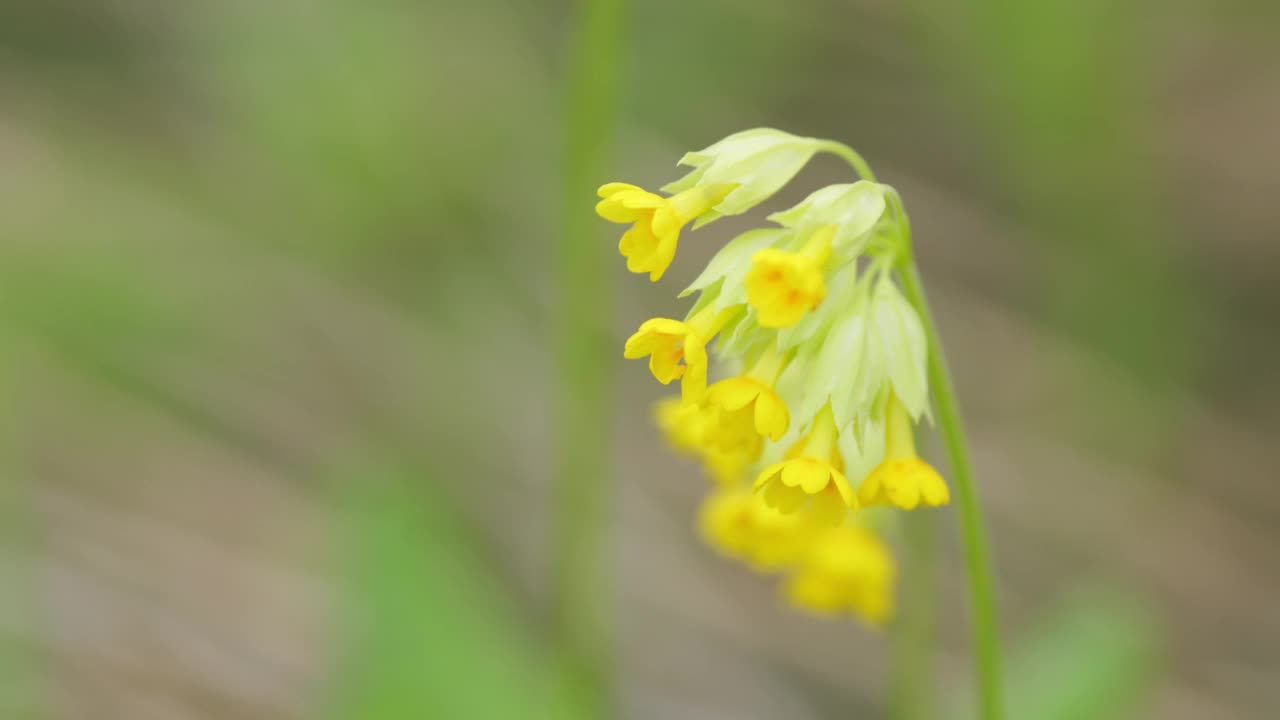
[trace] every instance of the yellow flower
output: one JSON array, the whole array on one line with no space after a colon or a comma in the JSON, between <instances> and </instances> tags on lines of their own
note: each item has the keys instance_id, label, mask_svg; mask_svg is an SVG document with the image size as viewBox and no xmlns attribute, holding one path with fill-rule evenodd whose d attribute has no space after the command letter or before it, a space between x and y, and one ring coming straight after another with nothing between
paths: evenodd
<instances>
[{"instance_id":1,"label":"yellow flower","mask_svg":"<svg viewBox=\"0 0 1280 720\"><path fill-rule=\"evenodd\" d=\"M719 381L708 388L708 402L723 411L725 419L721 422L728 424L740 423L742 417L753 434L766 437L777 442L789 428L789 413L784 402L772 387L752 377L737 377Z\"/></svg>"},{"instance_id":2,"label":"yellow flower","mask_svg":"<svg viewBox=\"0 0 1280 720\"><path fill-rule=\"evenodd\" d=\"M752 258L752 267L745 280L748 302L757 312L757 320L762 327L783 328L793 326L808 312L816 308L825 298L825 286L823 278L823 267L830 255L835 226L827 225L817 230L799 252L770 248L757 251Z\"/></svg>"},{"instance_id":3,"label":"yellow flower","mask_svg":"<svg viewBox=\"0 0 1280 720\"><path fill-rule=\"evenodd\" d=\"M794 573L785 583L785 593L794 606L823 615L833 615L849 611L871 625L882 626L891 619L894 611L895 561L883 541L866 528L847 526L825 530L811 540Z\"/></svg>"},{"instance_id":4,"label":"yellow flower","mask_svg":"<svg viewBox=\"0 0 1280 720\"><path fill-rule=\"evenodd\" d=\"M806 511L815 523L826 526L836 526L843 522L849 510L858 508L858 500L842 472L843 462L836 444L838 432L828 403L818 415L809 434L788 451L786 460L766 467L758 476L753 487L767 505L785 514L791 514Z\"/></svg>"},{"instance_id":5,"label":"yellow flower","mask_svg":"<svg viewBox=\"0 0 1280 720\"><path fill-rule=\"evenodd\" d=\"M667 198L626 183L610 183L599 187L598 194L602 199L596 206L596 212L605 219L616 223L633 225L624 234L619 244L620 253L626 257L628 270L635 273L649 272L651 281L658 281L670 265L676 253L680 231L684 225L706 212L717 204L737 186L733 184L717 184L694 187Z\"/></svg>"},{"instance_id":6,"label":"yellow flower","mask_svg":"<svg viewBox=\"0 0 1280 720\"><path fill-rule=\"evenodd\" d=\"M950 499L947 485L938 472L916 454L910 414L894 394L890 399L886 413L886 445L885 458L867 477L859 488L858 495L864 505L893 505L906 510L915 509L918 505L937 506L948 504Z\"/></svg>"},{"instance_id":7,"label":"yellow flower","mask_svg":"<svg viewBox=\"0 0 1280 720\"><path fill-rule=\"evenodd\" d=\"M744 480L747 466L759 457L763 442L750 426L750 418L746 431L734 424L727 426L722 422L722 414L719 409L706 403L686 403L679 397L670 397L657 401L652 408L654 421L671 447L681 454L701 459L706 473L719 484L727 487L741 484Z\"/></svg>"},{"instance_id":8,"label":"yellow flower","mask_svg":"<svg viewBox=\"0 0 1280 720\"><path fill-rule=\"evenodd\" d=\"M699 511L698 526L704 540L713 548L729 557L742 557L751 543L753 526L752 509L753 499L750 495L734 490L712 493L704 501Z\"/></svg>"},{"instance_id":9,"label":"yellow flower","mask_svg":"<svg viewBox=\"0 0 1280 720\"><path fill-rule=\"evenodd\" d=\"M688 455L700 455L703 445L703 440L709 428L714 426L716 420L715 413L705 405L694 403L685 403L679 396L663 398L653 405L653 420L672 448L678 452Z\"/></svg>"},{"instance_id":10,"label":"yellow flower","mask_svg":"<svg viewBox=\"0 0 1280 720\"><path fill-rule=\"evenodd\" d=\"M748 425L753 433L778 441L788 430L790 423L789 411L785 403L772 386L784 363L784 358L771 347L763 353L754 366L746 375L719 381L708 389L707 397L708 403L722 411L722 422L727 425L739 426Z\"/></svg>"},{"instance_id":11,"label":"yellow flower","mask_svg":"<svg viewBox=\"0 0 1280 720\"><path fill-rule=\"evenodd\" d=\"M806 549L816 529L798 515L786 515L766 506L744 486L719 491L709 496L700 509L698 523L703 538L709 545L726 556L745 561L759 572L771 572L787 567L794 563Z\"/></svg>"},{"instance_id":12,"label":"yellow flower","mask_svg":"<svg viewBox=\"0 0 1280 720\"><path fill-rule=\"evenodd\" d=\"M759 459L763 446L763 439L756 431L753 416L750 411L726 412L719 407L710 403L710 389L708 389L708 408L713 419L704 438L704 449L707 454L741 458L743 466Z\"/></svg>"},{"instance_id":13,"label":"yellow flower","mask_svg":"<svg viewBox=\"0 0 1280 720\"><path fill-rule=\"evenodd\" d=\"M718 312L711 306L698 313L687 322L666 318L656 318L646 321L625 343L624 358L635 359L649 356L651 373L660 383L667 384L678 378L682 379L682 396L685 402L698 402L706 389L708 360L706 350L706 343L740 310L735 306Z\"/></svg>"},{"instance_id":14,"label":"yellow flower","mask_svg":"<svg viewBox=\"0 0 1280 720\"><path fill-rule=\"evenodd\" d=\"M747 468L756 459L741 452L723 452L713 447L704 449L702 456L704 472L722 487L732 487L740 485L745 482L747 475Z\"/></svg>"}]
</instances>

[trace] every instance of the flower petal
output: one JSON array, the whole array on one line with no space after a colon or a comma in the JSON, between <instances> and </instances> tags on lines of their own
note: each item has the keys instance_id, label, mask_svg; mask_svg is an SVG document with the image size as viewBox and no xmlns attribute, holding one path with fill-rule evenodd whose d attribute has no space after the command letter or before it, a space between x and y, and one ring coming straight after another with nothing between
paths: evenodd
<instances>
[{"instance_id":1,"label":"flower petal","mask_svg":"<svg viewBox=\"0 0 1280 720\"><path fill-rule=\"evenodd\" d=\"M857 496L863 506L872 506L882 504L882 472L883 464L872 471L863 481L857 491Z\"/></svg>"},{"instance_id":2,"label":"flower petal","mask_svg":"<svg viewBox=\"0 0 1280 720\"><path fill-rule=\"evenodd\" d=\"M847 504L836 489L829 486L811 497L810 514L817 524L827 527L836 527L842 523L849 509Z\"/></svg>"},{"instance_id":3,"label":"flower petal","mask_svg":"<svg viewBox=\"0 0 1280 720\"><path fill-rule=\"evenodd\" d=\"M948 504L950 500L949 490L943 478L929 464L919 460L921 474L920 485L921 492L924 503L934 507Z\"/></svg>"},{"instance_id":4,"label":"flower petal","mask_svg":"<svg viewBox=\"0 0 1280 720\"><path fill-rule=\"evenodd\" d=\"M815 494L824 488L829 481L831 469L829 465L821 461L806 457L793 460L787 463L782 472L782 482L789 486L802 488L807 494Z\"/></svg>"},{"instance_id":5,"label":"flower petal","mask_svg":"<svg viewBox=\"0 0 1280 720\"><path fill-rule=\"evenodd\" d=\"M833 467L831 471L832 474L831 483L844 504L851 509L857 510L860 506L858 499L845 475Z\"/></svg>"},{"instance_id":6,"label":"flower petal","mask_svg":"<svg viewBox=\"0 0 1280 720\"><path fill-rule=\"evenodd\" d=\"M705 346L702 339L695 333L689 332L684 339L684 360L686 369L682 382L682 396L685 402L696 402L701 400L706 390L708 363Z\"/></svg>"},{"instance_id":7,"label":"flower petal","mask_svg":"<svg viewBox=\"0 0 1280 720\"><path fill-rule=\"evenodd\" d=\"M886 481L885 492L889 500L895 505L905 510L911 510L918 506L920 499L920 488L910 475L895 474L893 481Z\"/></svg>"},{"instance_id":8,"label":"flower petal","mask_svg":"<svg viewBox=\"0 0 1280 720\"><path fill-rule=\"evenodd\" d=\"M779 512L785 514L791 514L799 511L808 497L801 489L787 486L781 482L776 480L764 486L763 497L765 503Z\"/></svg>"},{"instance_id":9,"label":"flower petal","mask_svg":"<svg viewBox=\"0 0 1280 720\"><path fill-rule=\"evenodd\" d=\"M723 409L730 412L742 409L755 400L764 387L752 378L738 377L723 380L714 384L708 391L711 401Z\"/></svg>"},{"instance_id":10,"label":"flower petal","mask_svg":"<svg viewBox=\"0 0 1280 720\"><path fill-rule=\"evenodd\" d=\"M753 484L753 490L759 492L772 480L778 476L785 462L779 462L768 466L759 473Z\"/></svg>"},{"instance_id":11,"label":"flower petal","mask_svg":"<svg viewBox=\"0 0 1280 720\"><path fill-rule=\"evenodd\" d=\"M619 201L611 197L600 201L596 204L595 209L596 213L601 217L609 221L616 223L631 223L636 221L641 215L635 211L624 207Z\"/></svg>"},{"instance_id":12,"label":"flower petal","mask_svg":"<svg viewBox=\"0 0 1280 720\"><path fill-rule=\"evenodd\" d=\"M786 404L776 392L770 388L764 388L755 399L755 425L757 432L776 442L786 433L789 427L789 414Z\"/></svg>"},{"instance_id":13,"label":"flower petal","mask_svg":"<svg viewBox=\"0 0 1280 720\"><path fill-rule=\"evenodd\" d=\"M643 191L643 189L635 185L621 182L612 182L599 187L597 191L598 196L602 198L608 198L620 192L631 190L638 190Z\"/></svg>"}]
</instances>

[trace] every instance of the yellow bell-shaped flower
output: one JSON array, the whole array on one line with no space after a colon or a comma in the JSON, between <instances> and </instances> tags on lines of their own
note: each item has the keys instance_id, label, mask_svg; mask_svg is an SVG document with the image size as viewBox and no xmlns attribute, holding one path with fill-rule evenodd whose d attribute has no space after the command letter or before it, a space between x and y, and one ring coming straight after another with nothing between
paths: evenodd
<instances>
[{"instance_id":1,"label":"yellow bell-shaped flower","mask_svg":"<svg viewBox=\"0 0 1280 720\"><path fill-rule=\"evenodd\" d=\"M705 346L740 309L736 307L727 308L718 312L711 306L696 314L686 322L667 318L656 318L646 321L624 344L624 358L635 359L649 356L651 373L661 384L668 384L676 379L682 379L682 396L685 402L698 402L706 389L708 360Z\"/></svg>"},{"instance_id":2,"label":"yellow bell-shaped flower","mask_svg":"<svg viewBox=\"0 0 1280 720\"><path fill-rule=\"evenodd\" d=\"M790 416L787 406L773 386L779 373L785 364L785 359L771 344L761 355L750 370L742 376L719 381L708 388L707 397L708 404L721 410L724 424L737 427L746 427L754 434L777 441L785 434L790 425Z\"/></svg>"},{"instance_id":3,"label":"yellow bell-shaped flower","mask_svg":"<svg viewBox=\"0 0 1280 720\"><path fill-rule=\"evenodd\" d=\"M835 226L826 225L818 229L798 252L772 248L757 251L752 258L752 267L745 280L748 303L756 310L758 323L765 328L783 328L795 325L806 313L815 309L826 297L823 268L830 255Z\"/></svg>"},{"instance_id":4,"label":"yellow bell-shaped flower","mask_svg":"<svg viewBox=\"0 0 1280 720\"><path fill-rule=\"evenodd\" d=\"M759 457L762 441L754 432L743 433L739 427L725 428L720 410L704 402L685 402L678 396L661 399L653 406L653 420L670 446L680 454L700 459L706 474L722 487L740 486L745 479L748 466Z\"/></svg>"},{"instance_id":5,"label":"yellow bell-shaped flower","mask_svg":"<svg viewBox=\"0 0 1280 720\"><path fill-rule=\"evenodd\" d=\"M837 526L844 520L848 512L859 507L858 500L843 472L843 461L836 443L838 435L830 407L826 405L818 415L809 434L790 449L785 460L766 467L757 477L753 487L767 505L785 514L804 512L812 518L815 523L826 526Z\"/></svg>"},{"instance_id":6,"label":"yellow bell-shaped flower","mask_svg":"<svg viewBox=\"0 0 1280 720\"><path fill-rule=\"evenodd\" d=\"M699 530L707 543L722 554L744 561L757 571L764 573L776 571L792 565L801 557L818 528L806 522L802 515L785 515L767 506L745 486L717 491L704 501L698 517Z\"/></svg>"},{"instance_id":7,"label":"yellow bell-shaped flower","mask_svg":"<svg viewBox=\"0 0 1280 720\"><path fill-rule=\"evenodd\" d=\"M709 429L715 425L717 419L713 410L705 405L696 403L686 403L679 397L667 397L656 402L653 407L653 420L673 450L686 455L699 455L702 449L704 437Z\"/></svg>"},{"instance_id":8,"label":"yellow bell-shaped flower","mask_svg":"<svg viewBox=\"0 0 1280 720\"><path fill-rule=\"evenodd\" d=\"M891 505L910 511L922 504L929 506L948 505L950 498L949 489L939 473L916 454L911 416L895 395L890 398L886 412L886 445L885 458L866 478L858 489L858 497L865 506Z\"/></svg>"},{"instance_id":9,"label":"yellow bell-shaped flower","mask_svg":"<svg viewBox=\"0 0 1280 720\"><path fill-rule=\"evenodd\" d=\"M602 198L596 205L596 213L610 222L633 225L624 234L619 243L619 250L627 259L627 270L636 273L649 273L651 281L658 282L675 257L681 228L712 208L735 188L735 184L716 184L693 187L670 197L664 197L627 183L609 183L599 188L598 195Z\"/></svg>"},{"instance_id":10,"label":"yellow bell-shaped flower","mask_svg":"<svg viewBox=\"0 0 1280 720\"><path fill-rule=\"evenodd\" d=\"M885 543L867 528L854 526L826 529L812 538L795 571L785 583L784 592L793 606L829 617L848 611L873 626L883 626L892 618L894 609L894 589L897 573L894 558Z\"/></svg>"}]
</instances>

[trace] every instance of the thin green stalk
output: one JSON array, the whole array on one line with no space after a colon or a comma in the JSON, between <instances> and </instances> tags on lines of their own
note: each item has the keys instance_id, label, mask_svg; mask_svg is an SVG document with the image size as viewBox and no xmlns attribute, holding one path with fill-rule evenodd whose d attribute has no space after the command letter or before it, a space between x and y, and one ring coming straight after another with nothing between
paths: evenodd
<instances>
[{"instance_id":1,"label":"thin green stalk","mask_svg":"<svg viewBox=\"0 0 1280 720\"><path fill-rule=\"evenodd\" d=\"M928 720L935 715L934 694L936 690L933 671L932 650L934 643L934 610L937 520L933 513L917 511L903 517L904 553L902 582L899 591L900 600L898 617L893 627L890 699L892 717L896 720Z\"/></svg>"},{"instance_id":2,"label":"thin green stalk","mask_svg":"<svg viewBox=\"0 0 1280 720\"><path fill-rule=\"evenodd\" d=\"M836 141L826 140L818 144L821 150L832 153L846 160L861 178L876 183L876 178L870 166L863 157L852 148Z\"/></svg>"},{"instance_id":3,"label":"thin green stalk","mask_svg":"<svg viewBox=\"0 0 1280 720\"><path fill-rule=\"evenodd\" d=\"M590 210L596 186L607 170L606 152L612 132L618 96L620 47L623 31L623 0L580 0L566 70L560 230L556 233L554 275L559 295L556 315L554 404L557 435L554 458L554 616L561 661L563 686L593 719L611 716L613 635L608 606L607 539L611 501L608 419L611 358L618 354L608 332L611 309L609 301L610 248Z\"/></svg>"},{"instance_id":4,"label":"thin green stalk","mask_svg":"<svg viewBox=\"0 0 1280 720\"><path fill-rule=\"evenodd\" d=\"M974 660L976 668L979 710L982 720L1003 720L1004 713L999 633L991 556L982 511L974 481L966 436L937 327L929 307L917 266L912 258L908 256L902 266L900 275L904 292L921 317L929 345L928 373L940 429L949 455L954 492L959 513L968 581Z\"/></svg>"}]
</instances>

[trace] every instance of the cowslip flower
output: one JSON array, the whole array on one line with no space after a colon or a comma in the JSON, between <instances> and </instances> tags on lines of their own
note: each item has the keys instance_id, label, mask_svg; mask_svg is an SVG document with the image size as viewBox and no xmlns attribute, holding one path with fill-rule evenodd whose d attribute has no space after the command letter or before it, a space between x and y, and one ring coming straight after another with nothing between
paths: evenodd
<instances>
[{"instance_id":1,"label":"cowslip flower","mask_svg":"<svg viewBox=\"0 0 1280 720\"><path fill-rule=\"evenodd\" d=\"M786 433L790 425L790 415L786 405L773 386L785 363L785 357L772 346L765 348L750 370L741 376L728 378L720 381L708 388L708 403L722 411L725 425L739 426L748 425L753 433L776 442Z\"/></svg>"},{"instance_id":2,"label":"cowslip flower","mask_svg":"<svg viewBox=\"0 0 1280 720\"><path fill-rule=\"evenodd\" d=\"M628 359L650 358L649 368L654 377L664 385L678 379L682 379L682 396L686 402L699 400L706 388L708 365L706 345L734 315L737 309L731 308L718 312L708 307L684 322L668 318L654 318L644 322L640 327L625 343L624 357Z\"/></svg>"},{"instance_id":3,"label":"cowslip flower","mask_svg":"<svg viewBox=\"0 0 1280 720\"><path fill-rule=\"evenodd\" d=\"M916 454L910 415L904 405L895 396L890 399L887 411L885 438L885 459L871 472L858 489L858 496L864 505L893 505L908 511L920 505L937 506L948 504L950 498L948 487L939 473Z\"/></svg>"},{"instance_id":4,"label":"cowslip flower","mask_svg":"<svg viewBox=\"0 0 1280 720\"><path fill-rule=\"evenodd\" d=\"M636 273L649 273L651 281L657 282L669 267L676 254L680 232L683 226L703 215L734 189L734 184L722 184L694 187L667 198L626 183L615 182L601 186L597 194L602 198L596 205L596 213L610 222L633 225L623 235L619 244L620 253L627 258L627 270Z\"/></svg>"},{"instance_id":5,"label":"cowslip flower","mask_svg":"<svg viewBox=\"0 0 1280 720\"><path fill-rule=\"evenodd\" d=\"M756 430L752 411L739 410L726 418L723 409L711 400L724 393L714 386L709 389L704 402L686 402L680 397L667 397L655 403L653 411L654 421L673 450L682 455L700 459L707 475L719 485L730 487L744 480L748 467L759 458L763 445L763 440Z\"/></svg>"},{"instance_id":6,"label":"cowslip flower","mask_svg":"<svg viewBox=\"0 0 1280 720\"><path fill-rule=\"evenodd\" d=\"M741 487L720 490L708 496L700 509L698 519L699 530L706 543L725 556L741 560L759 572L774 572L791 566L807 551L809 543L818 529L797 515L786 515L764 505L748 488Z\"/></svg>"},{"instance_id":7,"label":"cowslip flower","mask_svg":"<svg viewBox=\"0 0 1280 720\"><path fill-rule=\"evenodd\" d=\"M767 505L785 514L792 514L806 509L816 523L827 526L835 526L843 522L848 511L858 509L858 501L847 479L842 472L843 463L837 443L838 434L829 405L818 416L810 433L789 450L787 459L764 468L757 477L753 487L762 497Z\"/></svg>"},{"instance_id":8,"label":"cowslip flower","mask_svg":"<svg viewBox=\"0 0 1280 720\"><path fill-rule=\"evenodd\" d=\"M653 414L654 420L670 446L679 454L699 459L708 477L722 487L732 487L743 480L750 465L758 459L763 446L763 439L754 430L751 415L739 415L726 422L722 417L722 410L709 402L685 402L679 396L665 398L655 403Z\"/></svg>"},{"instance_id":9,"label":"cowslip flower","mask_svg":"<svg viewBox=\"0 0 1280 720\"><path fill-rule=\"evenodd\" d=\"M795 572L785 581L785 595L795 607L821 615L831 616L847 612L874 626L883 626L892 618L894 609L893 592L897 574L895 561L885 543L868 528L855 526L827 529L815 536L799 560Z\"/></svg>"},{"instance_id":10,"label":"cowslip flower","mask_svg":"<svg viewBox=\"0 0 1280 720\"><path fill-rule=\"evenodd\" d=\"M823 277L823 267L831 253L831 241L837 227L833 225L826 225L814 232L802 249L796 252L773 248L759 250L752 256L752 268L745 279L748 302L757 311L759 324L766 328L784 328L794 325L808 312L814 309L825 299L826 293Z\"/></svg>"},{"instance_id":11,"label":"cowslip flower","mask_svg":"<svg viewBox=\"0 0 1280 720\"><path fill-rule=\"evenodd\" d=\"M672 449L681 454L694 456L698 455L703 445L703 440L709 430L713 428L718 420L711 409L702 404L686 403L679 396L663 398L653 405L653 419Z\"/></svg>"}]
</instances>

